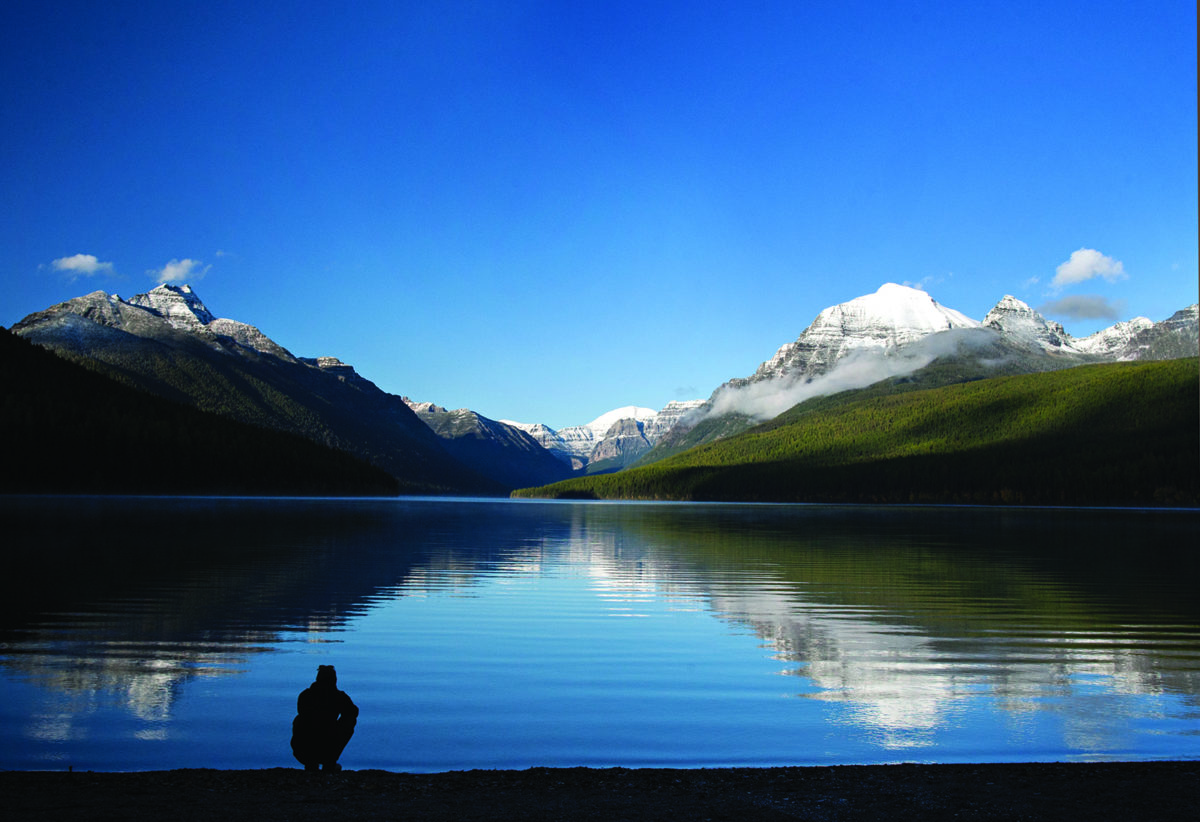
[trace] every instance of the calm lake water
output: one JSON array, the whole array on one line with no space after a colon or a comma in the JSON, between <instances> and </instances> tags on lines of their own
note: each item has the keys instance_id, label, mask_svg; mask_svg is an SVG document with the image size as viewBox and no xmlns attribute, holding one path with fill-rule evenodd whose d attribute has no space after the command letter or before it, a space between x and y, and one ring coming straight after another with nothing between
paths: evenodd
<instances>
[{"instance_id":1,"label":"calm lake water","mask_svg":"<svg viewBox=\"0 0 1200 822\"><path fill-rule=\"evenodd\" d=\"M345 767L413 771L536 766L680 766L1200 758L1200 560L1194 547L1200 512L571 503L509 501L0 498L7 543L3 606L0 610L0 768L125 770L185 767L256 768L296 765L287 746L297 693L311 682L318 664L336 664L340 684L362 709L357 732L342 758Z\"/></svg>"}]
</instances>

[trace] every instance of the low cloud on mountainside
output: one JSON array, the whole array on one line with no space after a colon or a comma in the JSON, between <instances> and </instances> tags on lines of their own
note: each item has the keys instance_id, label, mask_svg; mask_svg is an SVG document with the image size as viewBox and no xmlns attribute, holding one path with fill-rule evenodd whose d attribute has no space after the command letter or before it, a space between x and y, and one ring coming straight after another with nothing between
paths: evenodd
<instances>
[{"instance_id":1,"label":"low cloud on mountainside","mask_svg":"<svg viewBox=\"0 0 1200 822\"><path fill-rule=\"evenodd\" d=\"M811 398L868 386L881 380L911 373L929 364L938 357L961 352L965 349L979 349L994 343L998 335L991 329L955 329L935 334L901 348L856 352L839 361L830 371L809 379L802 375L780 377L735 387L724 387L717 392L705 417L737 413L759 421L771 419L795 405Z\"/></svg>"}]
</instances>

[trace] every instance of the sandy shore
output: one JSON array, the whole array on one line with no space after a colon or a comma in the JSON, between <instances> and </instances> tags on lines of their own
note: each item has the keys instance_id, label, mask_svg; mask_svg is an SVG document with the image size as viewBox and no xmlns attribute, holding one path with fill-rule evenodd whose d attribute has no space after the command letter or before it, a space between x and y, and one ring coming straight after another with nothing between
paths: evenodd
<instances>
[{"instance_id":1,"label":"sandy shore","mask_svg":"<svg viewBox=\"0 0 1200 822\"><path fill-rule=\"evenodd\" d=\"M522 771L473 771L423 775L374 771L346 771L339 774L310 774L290 768L247 771L192 770L123 773L0 772L0 794L8 820L257 820L403 819L410 820L744 820L748 819L875 820L1091 820L1108 819L1195 820L1200 803L1200 762L1123 763L847 766L819 768L729 769L533 769Z\"/></svg>"}]
</instances>

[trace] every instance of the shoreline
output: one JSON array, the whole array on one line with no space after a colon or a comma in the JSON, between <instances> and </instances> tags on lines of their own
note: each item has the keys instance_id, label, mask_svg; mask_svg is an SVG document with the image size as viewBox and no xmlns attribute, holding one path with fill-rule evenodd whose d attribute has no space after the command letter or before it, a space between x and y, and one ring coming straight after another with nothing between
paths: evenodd
<instances>
[{"instance_id":1,"label":"shoreline","mask_svg":"<svg viewBox=\"0 0 1200 822\"><path fill-rule=\"evenodd\" d=\"M8 818L17 820L168 819L178 822L219 817L225 820L328 820L331 816L360 819L507 820L811 819L815 820L1002 819L1054 820L1113 818L1193 819L1200 802L1200 760L1123 762L853 765L764 768L651 769L533 768L526 770L479 770L418 774L369 770L309 774L298 768L118 772L0 771L0 788Z\"/></svg>"}]
</instances>

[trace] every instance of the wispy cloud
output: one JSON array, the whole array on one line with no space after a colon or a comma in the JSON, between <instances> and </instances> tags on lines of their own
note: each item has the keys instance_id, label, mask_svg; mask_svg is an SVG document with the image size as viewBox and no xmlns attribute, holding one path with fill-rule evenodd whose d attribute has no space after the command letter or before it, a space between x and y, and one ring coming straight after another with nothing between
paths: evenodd
<instances>
[{"instance_id":1,"label":"wispy cloud","mask_svg":"<svg viewBox=\"0 0 1200 822\"><path fill-rule=\"evenodd\" d=\"M1081 248L1071 254L1069 259L1058 266L1052 284L1055 290L1099 277L1111 282L1127 278L1122 262L1105 255L1095 249Z\"/></svg>"},{"instance_id":2,"label":"wispy cloud","mask_svg":"<svg viewBox=\"0 0 1200 822\"><path fill-rule=\"evenodd\" d=\"M938 285L953 277L953 272L949 272L944 276L928 275L916 281L905 280L901 284L922 291L928 291L929 286Z\"/></svg>"},{"instance_id":3,"label":"wispy cloud","mask_svg":"<svg viewBox=\"0 0 1200 822\"><path fill-rule=\"evenodd\" d=\"M207 273L211 265L204 266L202 261L187 258L183 259L173 259L159 269L152 269L146 272L155 278L159 284L180 283L190 280L199 280Z\"/></svg>"},{"instance_id":4,"label":"wispy cloud","mask_svg":"<svg viewBox=\"0 0 1200 822\"><path fill-rule=\"evenodd\" d=\"M88 277L100 274L112 274L114 270L114 264L110 262L102 262L95 255L87 254L76 254L72 256L60 258L53 260L50 265L53 270L64 273L72 279L76 279L80 277Z\"/></svg>"},{"instance_id":5,"label":"wispy cloud","mask_svg":"<svg viewBox=\"0 0 1200 822\"><path fill-rule=\"evenodd\" d=\"M1124 301L1110 301L1101 295L1071 295L1044 304L1037 309L1039 313L1046 315L1060 316L1075 320L1098 319L1114 320L1119 318L1124 310Z\"/></svg>"}]
</instances>

